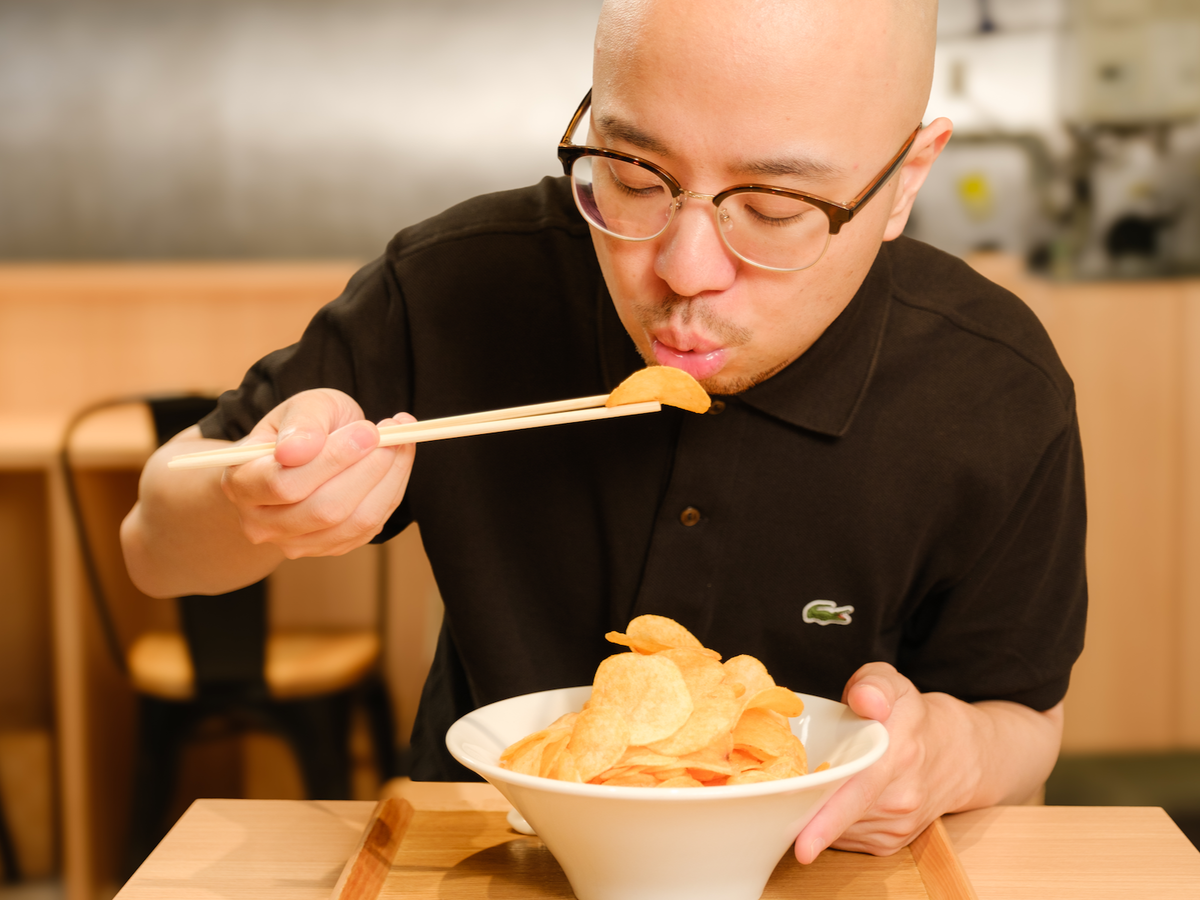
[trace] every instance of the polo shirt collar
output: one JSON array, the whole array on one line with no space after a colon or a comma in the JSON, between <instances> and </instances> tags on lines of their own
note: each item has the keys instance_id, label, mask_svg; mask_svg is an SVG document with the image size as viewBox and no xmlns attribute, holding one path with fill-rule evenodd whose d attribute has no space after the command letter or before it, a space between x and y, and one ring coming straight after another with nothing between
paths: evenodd
<instances>
[{"instance_id":1,"label":"polo shirt collar","mask_svg":"<svg viewBox=\"0 0 1200 900\"><path fill-rule=\"evenodd\" d=\"M884 243L859 289L848 305L809 349L782 371L740 395L740 400L753 408L792 425L825 435L839 437L847 433L868 389L882 349L888 314L892 274L889 254Z\"/></svg>"},{"instance_id":2,"label":"polo shirt collar","mask_svg":"<svg viewBox=\"0 0 1200 900\"><path fill-rule=\"evenodd\" d=\"M845 435L865 395L881 351L888 314L892 272L886 243L878 254L862 284L846 308L808 350L786 368L738 397L748 406L787 423L814 432L836 437ZM597 295L598 332L602 377L610 390L625 377L644 365L616 313L602 277Z\"/></svg>"}]
</instances>

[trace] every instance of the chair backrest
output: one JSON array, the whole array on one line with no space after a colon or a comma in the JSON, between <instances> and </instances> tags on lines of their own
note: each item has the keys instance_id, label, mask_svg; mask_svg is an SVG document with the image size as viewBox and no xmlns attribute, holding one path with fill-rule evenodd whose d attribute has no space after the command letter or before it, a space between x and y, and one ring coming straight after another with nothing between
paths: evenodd
<instances>
[{"instance_id":1,"label":"chair backrest","mask_svg":"<svg viewBox=\"0 0 1200 900\"><path fill-rule=\"evenodd\" d=\"M266 580L220 595L194 595L177 598L181 629L192 660L197 698L243 699L256 700L267 694L264 672L267 629ZM63 439L62 468L85 569L102 628L115 662L122 672L128 672L125 655L99 570L83 512L70 455L71 435L88 415L113 406L137 402L145 403L152 417L158 446L202 418L217 405L214 397L189 395L123 397L88 407L72 420Z\"/></svg>"}]
</instances>

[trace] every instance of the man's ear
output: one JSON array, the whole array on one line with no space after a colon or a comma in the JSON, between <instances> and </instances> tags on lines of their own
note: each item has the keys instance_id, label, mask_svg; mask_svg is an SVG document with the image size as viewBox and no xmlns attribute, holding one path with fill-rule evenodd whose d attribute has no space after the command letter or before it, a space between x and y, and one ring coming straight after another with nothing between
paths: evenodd
<instances>
[{"instance_id":1,"label":"man's ear","mask_svg":"<svg viewBox=\"0 0 1200 900\"><path fill-rule=\"evenodd\" d=\"M941 117L922 129L916 138L905 162L898 173L899 187L895 194L892 209L885 230L883 240L888 241L893 240L901 235L907 223L916 196L927 176L932 165L952 135L953 126L949 119Z\"/></svg>"}]
</instances>

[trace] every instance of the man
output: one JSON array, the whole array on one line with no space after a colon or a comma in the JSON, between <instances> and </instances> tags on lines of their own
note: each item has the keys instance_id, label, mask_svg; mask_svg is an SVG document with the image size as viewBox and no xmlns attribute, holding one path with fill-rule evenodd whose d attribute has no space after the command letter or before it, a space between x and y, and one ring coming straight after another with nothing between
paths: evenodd
<instances>
[{"instance_id":1,"label":"man","mask_svg":"<svg viewBox=\"0 0 1200 900\"><path fill-rule=\"evenodd\" d=\"M645 611L672 616L722 652L757 654L789 688L844 698L857 713L886 723L892 742L886 757L843 787L797 839L796 856L807 864L825 847L893 853L943 812L1026 799L1048 775L1059 748L1066 677L1081 646L1084 591L1082 474L1071 384L1031 312L957 261L900 237L917 191L951 131L942 118L918 130L931 78L937 4L928 0L609 0L598 25L593 90L580 143L600 151L563 150L572 178L473 201L399 235L311 325L300 344L265 358L210 419L178 436L150 461L122 536L134 581L151 595L223 591L265 576L285 557L342 553L418 521L447 606L447 620L414 735L420 778L453 776L437 746L450 720L475 705L523 692L586 682L606 649L600 635ZM690 371L718 400L713 417L672 410L650 416L398 448L379 448L375 420L403 420L603 393L642 362ZM222 471L167 472L167 457L240 438L279 441L274 457Z\"/></svg>"}]
</instances>

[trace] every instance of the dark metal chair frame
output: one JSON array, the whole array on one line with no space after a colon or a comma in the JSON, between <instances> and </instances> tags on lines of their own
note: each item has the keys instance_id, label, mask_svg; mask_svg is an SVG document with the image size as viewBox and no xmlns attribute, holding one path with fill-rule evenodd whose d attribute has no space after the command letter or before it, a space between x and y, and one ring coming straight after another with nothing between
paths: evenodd
<instances>
[{"instance_id":1,"label":"dark metal chair frame","mask_svg":"<svg viewBox=\"0 0 1200 900\"><path fill-rule=\"evenodd\" d=\"M258 729L283 736L295 753L308 797L315 799L349 799L351 794L349 740L352 706L360 702L366 712L381 778L387 780L397 774L393 724L387 689L377 667L353 688L322 695L284 700L270 697L264 674L267 627L266 582L262 581L223 595L177 597L181 628L192 660L195 677L195 697L179 701L138 693L139 726L126 874L131 874L163 837L183 747L205 725L219 719L237 730ZM75 429L87 416L106 408L140 402L150 407L159 445L198 420L215 406L214 398L186 395L124 397L92 405L77 414L66 429L61 454L61 465L84 568L100 625L114 663L128 677L128 665L88 534L70 452L70 440Z\"/></svg>"}]
</instances>

